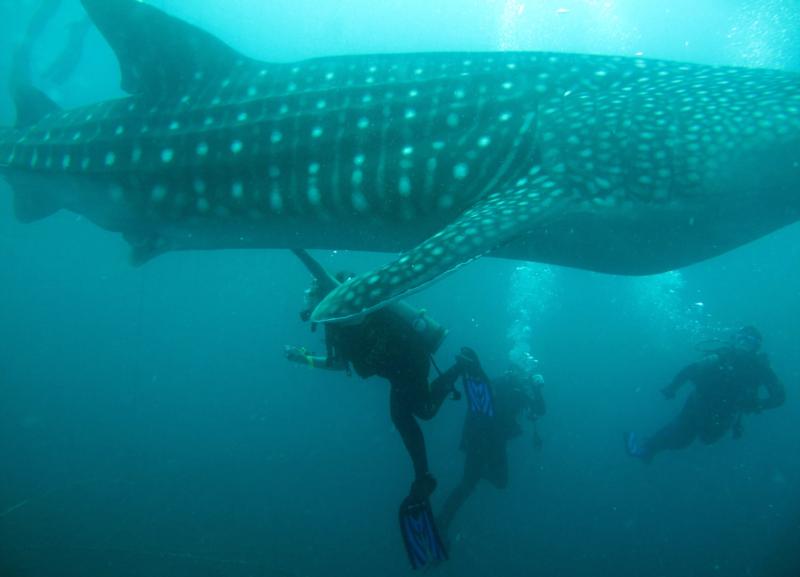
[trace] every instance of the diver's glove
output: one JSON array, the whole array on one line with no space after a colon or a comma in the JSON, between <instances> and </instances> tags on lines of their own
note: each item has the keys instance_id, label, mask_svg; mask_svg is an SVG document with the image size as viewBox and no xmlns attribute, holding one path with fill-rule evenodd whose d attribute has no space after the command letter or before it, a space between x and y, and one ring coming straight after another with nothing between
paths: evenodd
<instances>
[{"instance_id":1,"label":"diver's glove","mask_svg":"<svg viewBox=\"0 0 800 577\"><path fill-rule=\"evenodd\" d=\"M307 350L303 347L299 347L286 345L284 348L284 352L286 357L289 361L306 364L309 362L309 356Z\"/></svg>"}]
</instances>

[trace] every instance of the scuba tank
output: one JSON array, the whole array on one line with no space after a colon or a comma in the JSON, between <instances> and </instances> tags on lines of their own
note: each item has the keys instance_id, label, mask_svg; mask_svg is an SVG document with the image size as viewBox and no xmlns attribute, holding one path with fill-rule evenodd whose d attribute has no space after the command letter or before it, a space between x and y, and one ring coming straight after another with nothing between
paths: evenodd
<instances>
[{"instance_id":1,"label":"scuba tank","mask_svg":"<svg viewBox=\"0 0 800 577\"><path fill-rule=\"evenodd\" d=\"M387 305L386 309L396 315L412 328L414 332L419 338L428 353L433 354L439 349L446 336L448 331L435 320L429 316L424 309L419 309L403 301L397 301Z\"/></svg>"},{"instance_id":2,"label":"scuba tank","mask_svg":"<svg viewBox=\"0 0 800 577\"><path fill-rule=\"evenodd\" d=\"M439 349L448 331L426 313L425 309L419 309L403 301L394 301L384 308L395 315L408 325L418 337L426 351L431 355ZM316 280L317 284L323 295L330 292L341 283L332 275L315 259L306 251L302 249L292 249L293 253L299 258ZM356 324L351 322L345 324ZM307 311L309 316L311 311Z\"/></svg>"}]
</instances>

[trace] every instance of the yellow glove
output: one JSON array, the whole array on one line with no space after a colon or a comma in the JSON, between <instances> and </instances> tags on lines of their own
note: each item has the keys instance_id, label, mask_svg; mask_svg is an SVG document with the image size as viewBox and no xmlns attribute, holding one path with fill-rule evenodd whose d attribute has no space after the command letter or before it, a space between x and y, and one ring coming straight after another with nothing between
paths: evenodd
<instances>
[{"instance_id":1,"label":"yellow glove","mask_svg":"<svg viewBox=\"0 0 800 577\"><path fill-rule=\"evenodd\" d=\"M284 350L286 358L291 361L301 363L307 363L311 364L314 362L309 360L310 356L307 354L307 350L303 347L290 346L286 345Z\"/></svg>"}]
</instances>

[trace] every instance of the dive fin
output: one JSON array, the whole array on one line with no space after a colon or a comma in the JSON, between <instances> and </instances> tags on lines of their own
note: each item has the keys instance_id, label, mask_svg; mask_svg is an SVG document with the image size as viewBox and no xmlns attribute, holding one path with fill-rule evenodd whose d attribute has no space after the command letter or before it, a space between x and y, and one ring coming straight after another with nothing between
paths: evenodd
<instances>
[{"instance_id":1,"label":"dive fin","mask_svg":"<svg viewBox=\"0 0 800 577\"><path fill-rule=\"evenodd\" d=\"M369 273L359 275L333 290L316 308L311 317L312 322L334 322L361 316L385 306L396 299L403 298L469 262L522 237L530 231L531 223L546 207L549 215L553 214L552 205L559 196L553 183L549 178L541 176L531 181L521 181L513 188L501 193L496 193L479 202L453 222L421 244L404 254L397 260Z\"/></svg>"},{"instance_id":2,"label":"dive fin","mask_svg":"<svg viewBox=\"0 0 800 577\"><path fill-rule=\"evenodd\" d=\"M82 0L82 4L94 23L113 49L119 61L122 77L122 89L128 93L155 97L163 95L175 94L200 81L211 81L229 76L235 67L251 61L207 32L169 15L154 7L135 0Z\"/></svg>"},{"instance_id":3,"label":"dive fin","mask_svg":"<svg viewBox=\"0 0 800 577\"><path fill-rule=\"evenodd\" d=\"M652 454L648 451L646 443L637 435L632 432L624 432L624 440L626 453L631 457L641 460L648 463L652 458Z\"/></svg>"},{"instance_id":4,"label":"dive fin","mask_svg":"<svg viewBox=\"0 0 800 577\"><path fill-rule=\"evenodd\" d=\"M492 390L490 382L481 375L475 374L466 374L463 378L463 385L467 399L468 409L471 415L489 418L493 418L495 414L494 409L494 403Z\"/></svg>"},{"instance_id":5,"label":"dive fin","mask_svg":"<svg viewBox=\"0 0 800 577\"><path fill-rule=\"evenodd\" d=\"M399 512L399 521L404 543L412 568L416 570L448 559L448 554L436 526L430 504L428 499L419 500L409 496L402 502Z\"/></svg>"}]
</instances>

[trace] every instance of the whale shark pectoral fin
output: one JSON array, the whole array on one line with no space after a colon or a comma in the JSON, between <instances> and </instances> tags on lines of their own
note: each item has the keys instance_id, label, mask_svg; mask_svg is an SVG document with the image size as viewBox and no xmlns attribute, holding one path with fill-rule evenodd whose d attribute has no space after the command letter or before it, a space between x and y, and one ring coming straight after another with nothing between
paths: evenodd
<instances>
[{"instance_id":1,"label":"whale shark pectoral fin","mask_svg":"<svg viewBox=\"0 0 800 577\"><path fill-rule=\"evenodd\" d=\"M556 187L548 177L540 177L534 181L522 183L506 192L491 195L464 213L456 220L418 246L403 254L396 260L374 271L359 275L333 290L315 309L311 318L315 322L330 322L341 321L364 315L419 290L426 285L470 262L525 235L541 218L546 209L549 215L555 209Z\"/></svg>"},{"instance_id":2,"label":"whale shark pectoral fin","mask_svg":"<svg viewBox=\"0 0 800 577\"><path fill-rule=\"evenodd\" d=\"M130 93L155 97L182 93L195 84L216 82L231 75L238 65L251 61L207 32L169 15L154 7L135 0L82 0L82 4L91 19L113 49L118 59L122 76L122 89Z\"/></svg>"}]
</instances>

